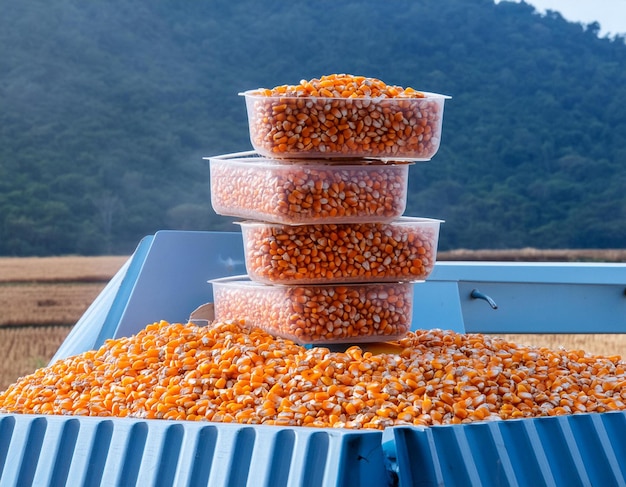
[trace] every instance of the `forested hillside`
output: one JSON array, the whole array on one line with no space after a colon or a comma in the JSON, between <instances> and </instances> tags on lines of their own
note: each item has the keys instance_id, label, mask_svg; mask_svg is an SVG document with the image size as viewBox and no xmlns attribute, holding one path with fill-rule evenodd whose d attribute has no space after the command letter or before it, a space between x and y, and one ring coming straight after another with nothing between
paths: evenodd
<instances>
[{"instance_id":1,"label":"forested hillside","mask_svg":"<svg viewBox=\"0 0 626 487\"><path fill-rule=\"evenodd\" d=\"M123 1L37 0L0 2L0 255L106 254L131 252L142 237L160 229L237 230L228 217L217 217L210 207L208 167L201 157L250 149L244 100L236 94L246 89L268 87L341 72L381 78L390 83L453 96L446 104L441 149L432 161L412 166L407 215L444 218L439 248L617 248L626 246L626 47L623 37L598 38L599 26L570 23L554 12L541 16L529 4L485 0L293 1L253 0L189 2L177 0L127 2Z\"/></svg>"}]
</instances>

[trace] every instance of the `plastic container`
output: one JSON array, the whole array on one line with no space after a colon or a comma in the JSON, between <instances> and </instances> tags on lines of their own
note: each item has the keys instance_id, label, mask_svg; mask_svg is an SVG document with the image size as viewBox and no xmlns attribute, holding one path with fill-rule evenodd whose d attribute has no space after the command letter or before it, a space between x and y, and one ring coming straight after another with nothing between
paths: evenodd
<instances>
[{"instance_id":1,"label":"plastic container","mask_svg":"<svg viewBox=\"0 0 626 487\"><path fill-rule=\"evenodd\" d=\"M406 206L409 164L387 164L361 161L356 163L328 164L322 161L302 161L298 163L263 158L254 153L241 153L207 158L210 162L211 203L215 212L219 214L269 222L289 224L374 222L389 222L402 215Z\"/></svg>"},{"instance_id":2,"label":"plastic container","mask_svg":"<svg viewBox=\"0 0 626 487\"><path fill-rule=\"evenodd\" d=\"M385 341L403 337L410 329L412 315L413 283L375 283L340 285L318 285L298 286L268 285L252 281L246 276L237 276L210 281L213 286L215 320L244 320L248 326L260 328L276 336L290 339L301 344L352 343Z\"/></svg>"},{"instance_id":3,"label":"plastic container","mask_svg":"<svg viewBox=\"0 0 626 487\"><path fill-rule=\"evenodd\" d=\"M441 221L423 218L403 217L390 223L368 223L346 224L285 225L251 221L240 222L244 244L246 270L252 280L270 284L300 284L364 282L391 282L425 280L434 269Z\"/></svg>"},{"instance_id":4,"label":"plastic container","mask_svg":"<svg viewBox=\"0 0 626 487\"><path fill-rule=\"evenodd\" d=\"M245 97L252 147L261 154L269 157L326 158L332 157L351 158L373 158L391 160L430 160L438 150L441 138L444 103L448 96L424 92L425 98L339 98L280 96L267 96L259 94L258 90L251 90L240 94Z\"/></svg>"}]
</instances>

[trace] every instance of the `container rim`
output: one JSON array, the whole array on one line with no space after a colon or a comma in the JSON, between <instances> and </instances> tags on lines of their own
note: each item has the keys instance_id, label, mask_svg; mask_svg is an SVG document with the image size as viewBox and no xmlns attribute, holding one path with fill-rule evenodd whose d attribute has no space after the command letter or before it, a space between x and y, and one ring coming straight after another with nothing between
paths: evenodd
<instances>
[{"instance_id":1,"label":"container rim","mask_svg":"<svg viewBox=\"0 0 626 487\"><path fill-rule=\"evenodd\" d=\"M214 161L242 162L248 164L263 164L267 166L282 167L288 167L289 164L306 166L309 165L320 165L336 167L379 166L400 167L413 165L417 162L426 162L429 160L424 159L366 158L334 158L330 159L318 158L287 158L275 159L265 156L254 150L218 155L202 157L203 160Z\"/></svg>"},{"instance_id":2,"label":"container rim","mask_svg":"<svg viewBox=\"0 0 626 487\"><path fill-rule=\"evenodd\" d=\"M252 98L277 99L302 99L325 100L369 100L377 102L385 100L394 101L406 101L432 99L442 99L446 100L452 98L452 96L438 93L416 90L424 95L424 97L357 97L353 98L337 97L307 96L279 95L268 96L259 94L259 91L264 88L258 88L239 92L237 96L242 96Z\"/></svg>"},{"instance_id":3,"label":"container rim","mask_svg":"<svg viewBox=\"0 0 626 487\"><path fill-rule=\"evenodd\" d=\"M445 223L445 220L425 217L415 217L402 215L396 219L388 222L360 222L357 224L376 224L392 226L392 225L401 226L419 223L435 225ZM250 227L259 226L284 227L287 226L312 226L310 227L321 225L348 225L348 222L342 223L324 223L324 222L305 224L292 225L280 223L270 222L249 219L232 222L237 225Z\"/></svg>"},{"instance_id":4,"label":"container rim","mask_svg":"<svg viewBox=\"0 0 626 487\"><path fill-rule=\"evenodd\" d=\"M239 275L229 276L208 280L207 283L214 284L235 284L247 286L271 289L274 288L280 288L284 289L293 288L294 284L267 284L252 280L247 273ZM320 288L337 286L354 287L367 287L379 285L389 285L400 284L409 285L426 282L424 280L412 280L408 281L398 281L380 282L374 281L343 283L335 283L331 282L324 284L307 284L295 285L295 287L315 287Z\"/></svg>"}]
</instances>

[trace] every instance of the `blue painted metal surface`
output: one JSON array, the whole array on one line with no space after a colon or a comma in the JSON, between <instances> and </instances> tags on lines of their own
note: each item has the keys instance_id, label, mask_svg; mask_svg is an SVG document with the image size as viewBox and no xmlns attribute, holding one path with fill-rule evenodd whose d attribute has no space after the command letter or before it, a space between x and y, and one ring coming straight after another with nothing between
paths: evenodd
<instances>
[{"instance_id":1,"label":"blue painted metal surface","mask_svg":"<svg viewBox=\"0 0 626 487\"><path fill-rule=\"evenodd\" d=\"M270 427L155 420L12 415L0 415L0 486L63 485L190 485L265 485L428 486L441 485L464 486L603 486L626 485L626 413L619 412L429 427L395 427L383 432ZM558 264L438 262L427 282L416 284L412 327L500 333L626 332L626 264ZM213 299L209 279L244 273L242 240L239 233L165 231L146 237L73 329L53 360L99 347L105 339L133 334L155 320L185 321L196 307ZM496 310L485 300L470 297L476 288L495 302Z\"/></svg>"},{"instance_id":2,"label":"blue painted metal surface","mask_svg":"<svg viewBox=\"0 0 626 487\"><path fill-rule=\"evenodd\" d=\"M415 290L413 327L451 329L455 331L494 333L626 333L626 264L614 263L565 263L437 262L432 274L423 285L417 284ZM491 298L497 305L497 309L493 309L486 300L471 298L472 291L476 289Z\"/></svg>"},{"instance_id":3,"label":"blue painted metal surface","mask_svg":"<svg viewBox=\"0 0 626 487\"><path fill-rule=\"evenodd\" d=\"M395 459L400 486L459 486L493 487L504 486L533 487L564 486L570 487L585 486L619 487L626 484L626 413L622 412L594 413L542 418L472 423L465 425L435 426L427 428L397 427L390 430L393 437L385 445Z\"/></svg>"},{"instance_id":4,"label":"blue painted metal surface","mask_svg":"<svg viewBox=\"0 0 626 487\"><path fill-rule=\"evenodd\" d=\"M381 433L377 431L356 432L334 429L292 428L223 424L189 421L180 421L20 415L0 415L0 487L61 486L119 486L123 487L174 486L274 487L289 486L363 486L382 487L394 484L393 475L386 465L382 450Z\"/></svg>"},{"instance_id":5,"label":"blue painted metal surface","mask_svg":"<svg viewBox=\"0 0 626 487\"><path fill-rule=\"evenodd\" d=\"M63 358L88 350L99 348L107 338L114 336L114 332L117 328L122 313L136 284L137 277L142 264L148 253L153 237L149 236L143 239L132 256L115 275L73 328L68 336L51 359L51 363Z\"/></svg>"},{"instance_id":6,"label":"blue painted metal surface","mask_svg":"<svg viewBox=\"0 0 626 487\"><path fill-rule=\"evenodd\" d=\"M212 289L207 280L245 273L242 234L235 232L207 232L161 231L143 239L129 260L106 287L79 321L51 361L100 347L106 339L135 334L149 324L161 320L172 322L186 322L191 312L200 305L212 301Z\"/></svg>"},{"instance_id":7,"label":"blue painted metal surface","mask_svg":"<svg viewBox=\"0 0 626 487\"><path fill-rule=\"evenodd\" d=\"M141 266L136 278L132 292L128 298L112 337L126 336L136 333L150 323L162 320L173 322L185 322L192 311L200 305L212 300L212 289L207 280L245 273L242 238L240 233L232 232L202 232L162 231L156 233L145 256L138 256Z\"/></svg>"}]
</instances>

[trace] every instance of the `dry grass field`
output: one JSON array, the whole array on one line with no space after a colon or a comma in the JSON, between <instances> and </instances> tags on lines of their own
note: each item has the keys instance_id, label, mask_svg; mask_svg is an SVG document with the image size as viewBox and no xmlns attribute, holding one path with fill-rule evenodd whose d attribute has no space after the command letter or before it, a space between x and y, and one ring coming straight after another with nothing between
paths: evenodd
<instances>
[{"instance_id":1,"label":"dry grass field","mask_svg":"<svg viewBox=\"0 0 626 487\"><path fill-rule=\"evenodd\" d=\"M3 311L0 317L0 326L22 326L35 324L44 326L59 325L72 325L79 318L101 291L104 283L96 282L46 282L44 283L12 283L8 284L0 283L0 307Z\"/></svg>"},{"instance_id":2,"label":"dry grass field","mask_svg":"<svg viewBox=\"0 0 626 487\"><path fill-rule=\"evenodd\" d=\"M73 326L113 276L126 261L127 256L81 257L63 257L31 258L0 258L0 356L2 360L0 371L0 391L20 377L48 364L50 360ZM439 252L438 260L527 261L573 261L626 262L626 250L600 251L539 251L531 249L513 251L467 251ZM505 338L520 344L582 350L593 354L626 356L626 335L586 335L505 335Z\"/></svg>"},{"instance_id":3,"label":"dry grass field","mask_svg":"<svg viewBox=\"0 0 626 487\"><path fill-rule=\"evenodd\" d=\"M26 258L0 258L0 356L2 360L0 371L0 391L18 378L48 364L50 360L73 326L113 276L129 257L123 256L89 257L70 256L66 257Z\"/></svg>"},{"instance_id":4,"label":"dry grass field","mask_svg":"<svg viewBox=\"0 0 626 487\"><path fill-rule=\"evenodd\" d=\"M0 257L0 283L35 282L107 282L120 268L127 260L128 256L97 256L93 257L77 256L69 256L65 257Z\"/></svg>"},{"instance_id":5,"label":"dry grass field","mask_svg":"<svg viewBox=\"0 0 626 487\"><path fill-rule=\"evenodd\" d=\"M606 249L602 250L592 249L583 249L579 250L565 249L555 249L545 250L530 248L525 248L521 249L489 250L469 250L461 249L438 253L438 260L455 261L504 261L512 262L516 261L523 262L618 262L616 263L626 262L626 249Z\"/></svg>"}]
</instances>

